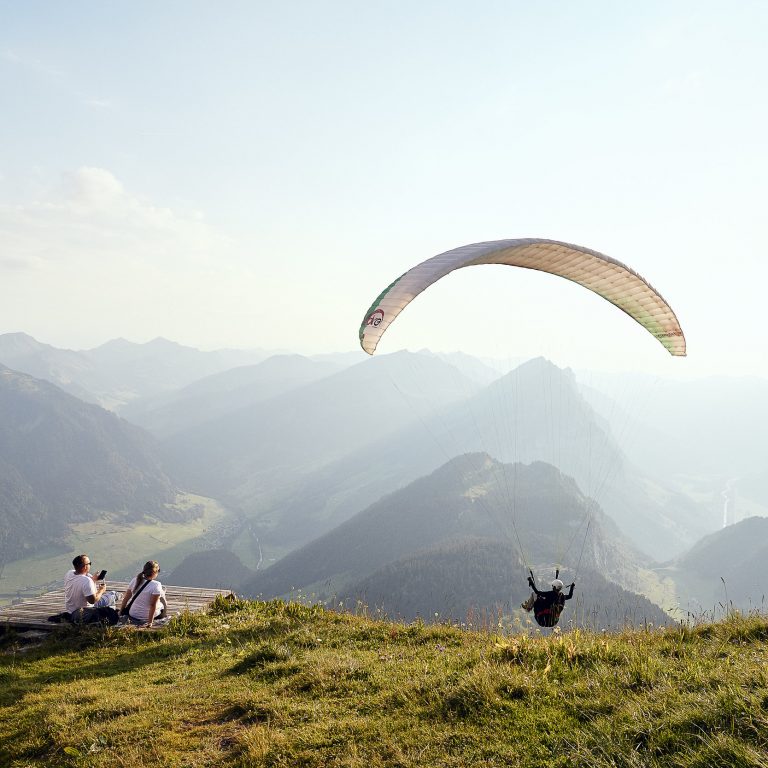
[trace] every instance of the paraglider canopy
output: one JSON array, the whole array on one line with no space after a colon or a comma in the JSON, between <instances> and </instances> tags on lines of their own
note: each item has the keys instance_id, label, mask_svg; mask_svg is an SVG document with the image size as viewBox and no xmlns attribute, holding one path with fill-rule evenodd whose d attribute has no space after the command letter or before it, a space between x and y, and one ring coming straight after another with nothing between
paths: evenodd
<instances>
[{"instance_id":1,"label":"paraglider canopy","mask_svg":"<svg viewBox=\"0 0 768 768\"><path fill-rule=\"evenodd\" d=\"M359 331L361 347L371 355L385 331L400 313L415 297L444 276L459 268L485 264L501 264L546 272L575 282L594 292L621 309L646 329L674 356L684 356L686 352L685 337L675 314L669 305L645 279L625 265L607 256L583 247L553 240L528 238L503 240L471 244L434 256L409 270L391 284L378 296L365 315Z\"/></svg>"}]
</instances>

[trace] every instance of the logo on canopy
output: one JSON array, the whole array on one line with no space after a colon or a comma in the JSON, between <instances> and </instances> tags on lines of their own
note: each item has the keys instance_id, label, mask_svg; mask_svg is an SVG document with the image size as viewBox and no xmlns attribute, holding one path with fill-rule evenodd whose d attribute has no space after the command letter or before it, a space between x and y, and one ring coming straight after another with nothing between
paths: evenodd
<instances>
[{"instance_id":1,"label":"logo on canopy","mask_svg":"<svg viewBox=\"0 0 768 768\"><path fill-rule=\"evenodd\" d=\"M384 313L382 309L378 308L368 317L366 321L366 325L369 326L378 327L382 321L384 317Z\"/></svg>"}]
</instances>

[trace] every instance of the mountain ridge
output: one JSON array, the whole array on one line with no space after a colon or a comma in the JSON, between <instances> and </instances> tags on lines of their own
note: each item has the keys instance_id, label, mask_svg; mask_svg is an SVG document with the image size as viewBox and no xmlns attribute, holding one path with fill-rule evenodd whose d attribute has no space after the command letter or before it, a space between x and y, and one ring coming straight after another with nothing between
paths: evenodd
<instances>
[{"instance_id":1,"label":"mountain ridge","mask_svg":"<svg viewBox=\"0 0 768 768\"><path fill-rule=\"evenodd\" d=\"M577 390L574 375L539 357L480 389L468 384L457 388L465 398L448 402L430 412L419 412L418 400L410 410L414 417L392 433L386 433L307 472L295 473L268 496L246 482L229 492L247 509L253 507L259 520L296 545L316 536L394 490L434 470L454 455L482 451L505 463L545 462L558 465L564 474L574 477L585 494L592 497L641 548L663 561L688 548L707 528L699 504L680 493L652 481L626 459L603 418L597 416ZM404 395L403 409L408 405L408 396Z\"/></svg>"},{"instance_id":2,"label":"mountain ridge","mask_svg":"<svg viewBox=\"0 0 768 768\"><path fill-rule=\"evenodd\" d=\"M494 563L484 578L477 577L474 595L465 595L463 605L484 603L486 589L497 592L500 583L509 584L516 570L518 585L524 585L528 567L551 577L558 556L568 558L562 577L569 579L582 568L601 571L604 577L639 589L649 574L645 560L622 537L616 525L581 494L573 480L562 475L555 467L541 463L517 466L503 465L484 454L467 454L451 460L437 470L388 495L330 531L289 554L238 588L244 596L281 597L300 591L324 600L340 594L353 597L377 570L391 568L394 563L462 539L490 542ZM518 511L513 517L506 508L505 484L515 476L518 487ZM394 615L412 615L395 601L388 604ZM442 581L448 591L452 589L450 568ZM648 610L659 620L660 612L649 605ZM507 551L505 556L499 555L499 546ZM434 610L444 611L443 603Z\"/></svg>"},{"instance_id":3,"label":"mountain ridge","mask_svg":"<svg viewBox=\"0 0 768 768\"><path fill-rule=\"evenodd\" d=\"M340 366L330 362L315 361L300 355L274 355L254 365L240 366L206 376L174 391L131 401L119 409L120 415L146 429L160 439L171 439L175 434L193 429L230 413L285 393L338 372Z\"/></svg>"},{"instance_id":4,"label":"mountain ridge","mask_svg":"<svg viewBox=\"0 0 768 768\"><path fill-rule=\"evenodd\" d=\"M0 366L0 485L5 503L0 505L2 521L7 530L6 557L14 560L25 552L57 542L71 523L91 520L108 511L138 515L149 513L162 514L175 495L175 486L160 467L155 443L149 435L98 406L84 402L46 381Z\"/></svg>"}]
</instances>

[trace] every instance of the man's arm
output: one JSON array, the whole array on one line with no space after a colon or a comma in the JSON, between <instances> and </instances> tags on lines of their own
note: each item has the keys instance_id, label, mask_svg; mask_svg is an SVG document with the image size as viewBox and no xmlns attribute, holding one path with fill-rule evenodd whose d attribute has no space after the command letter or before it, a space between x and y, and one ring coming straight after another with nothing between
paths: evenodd
<instances>
[{"instance_id":1,"label":"man's arm","mask_svg":"<svg viewBox=\"0 0 768 768\"><path fill-rule=\"evenodd\" d=\"M565 596L566 601L572 598L575 586L575 582L571 582L569 593Z\"/></svg>"},{"instance_id":2,"label":"man's arm","mask_svg":"<svg viewBox=\"0 0 768 768\"><path fill-rule=\"evenodd\" d=\"M538 590L532 577L528 577L528 583L529 585L537 596L539 596L543 594L544 593L539 590Z\"/></svg>"},{"instance_id":3,"label":"man's arm","mask_svg":"<svg viewBox=\"0 0 768 768\"><path fill-rule=\"evenodd\" d=\"M86 599L88 603L92 605L96 603L103 595L106 590L106 584L102 583L99 587L97 587L95 592L89 595L86 595Z\"/></svg>"}]
</instances>

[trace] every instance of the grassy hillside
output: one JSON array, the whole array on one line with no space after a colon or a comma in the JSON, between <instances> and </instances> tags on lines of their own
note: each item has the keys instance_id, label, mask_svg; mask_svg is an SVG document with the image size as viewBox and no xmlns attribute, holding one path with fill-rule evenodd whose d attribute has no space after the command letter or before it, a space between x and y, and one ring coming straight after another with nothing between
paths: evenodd
<instances>
[{"instance_id":1,"label":"grassy hillside","mask_svg":"<svg viewBox=\"0 0 768 768\"><path fill-rule=\"evenodd\" d=\"M0 670L0 764L11 766L232 766L366 766L511 766L687 768L768 765L768 621L763 617L731 617L718 624L658 630L650 627L611 636L575 632L541 637L533 633L504 638L493 626L463 630L449 626L393 623L282 602L228 604L221 601L208 616L182 616L156 635L134 630L70 631L23 654L12 636L2 641Z\"/></svg>"}]
</instances>

